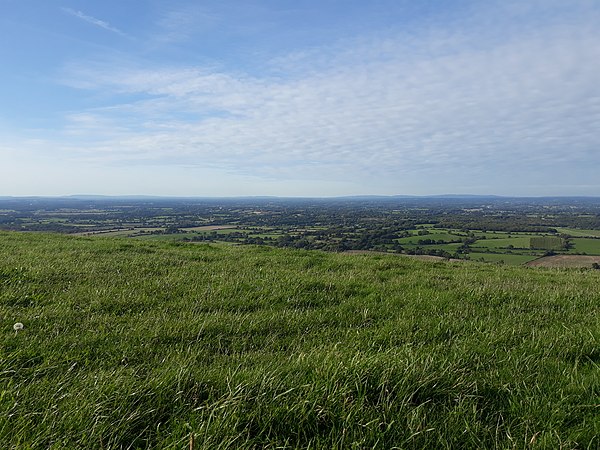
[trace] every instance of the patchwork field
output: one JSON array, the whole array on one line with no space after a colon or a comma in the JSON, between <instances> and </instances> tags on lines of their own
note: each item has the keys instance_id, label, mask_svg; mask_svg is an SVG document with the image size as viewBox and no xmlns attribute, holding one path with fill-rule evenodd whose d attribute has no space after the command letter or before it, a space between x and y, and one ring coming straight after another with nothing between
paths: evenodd
<instances>
[{"instance_id":1,"label":"patchwork field","mask_svg":"<svg viewBox=\"0 0 600 450\"><path fill-rule=\"evenodd\" d=\"M461 237L447 232L433 232L433 230L430 234L424 235L416 235L408 237L397 239L397 242L403 245L410 244L417 245L421 241L426 239L429 240L450 242L460 240Z\"/></svg>"},{"instance_id":2,"label":"patchwork field","mask_svg":"<svg viewBox=\"0 0 600 450\"><path fill-rule=\"evenodd\" d=\"M576 255L582 254L593 255L600 255L600 239L592 237L598 231L561 228L561 232L568 233L570 245L568 250L563 248L564 239L552 234L515 232L484 232L473 230L446 229L420 225L416 228L402 231L411 235L395 239L390 243L381 245L374 251L402 252L406 254L429 254L446 258L464 258L491 263L502 263L510 265L520 265L541 257L548 251ZM320 243L329 250L346 251L334 245L342 240L357 242L362 238L361 231L343 232L338 235L319 235L328 231L326 227L273 227L261 226L249 227L232 224L185 227L171 231L164 227L133 227L90 232L74 233L80 236L92 236L133 238L141 240L210 242L233 245L242 244L260 244L288 246L294 239L303 240L302 247L316 246ZM470 240L467 248L463 247L466 240Z\"/></svg>"}]
</instances>

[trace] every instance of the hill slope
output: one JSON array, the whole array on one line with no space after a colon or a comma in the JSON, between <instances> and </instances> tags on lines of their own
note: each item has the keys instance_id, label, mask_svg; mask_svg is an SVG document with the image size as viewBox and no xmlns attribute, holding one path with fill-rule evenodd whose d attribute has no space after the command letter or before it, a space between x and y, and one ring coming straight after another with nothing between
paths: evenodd
<instances>
[{"instance_id":1,"label":"hill slope","mask_svg":"<svg viewBox=\"0 0 600 450\"><path fill-rule=\"evenodd\" d=\"M600 392L600 272L504 267L473 263L430 262L383 255L343 255L253 247L232 247L65 237L57 235L0 233L0 409L0 441L8 448L185 448L193 435L193 448L392 448L421 448L592 447L598 443ZM15 334L13 323L22 322L25 329Z\"/></svg>"}]
</instances>

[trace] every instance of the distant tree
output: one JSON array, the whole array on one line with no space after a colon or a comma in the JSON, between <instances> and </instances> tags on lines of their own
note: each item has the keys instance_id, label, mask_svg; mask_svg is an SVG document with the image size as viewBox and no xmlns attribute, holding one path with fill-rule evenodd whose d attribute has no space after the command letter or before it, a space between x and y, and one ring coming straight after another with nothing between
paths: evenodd
<instances>
[{"instance_id":1,"label":"distant tree","mask_svg":"<svg viewBox=\"0 0 600 450\"><path fill-rule=\"evenodd\" d=\"M568 238L563 239L563 242L562 247L566 250L568 250L574 248L574 244L571 239L567 237Z\"/></svg>"}]
</instances>

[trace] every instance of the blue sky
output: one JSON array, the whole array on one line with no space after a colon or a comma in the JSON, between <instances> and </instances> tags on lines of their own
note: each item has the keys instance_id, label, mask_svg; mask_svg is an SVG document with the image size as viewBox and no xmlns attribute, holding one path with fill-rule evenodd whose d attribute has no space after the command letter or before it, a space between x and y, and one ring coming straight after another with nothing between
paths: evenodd
<instances>
[{"instance_id":1,"label":"blue sky","mask_svg":"<svg viewBox=\"0 0 600 450\"><path fill-rule=\"evenodd\" d=\"M199 196L263 195L298 196L327 196L365 194L429 194L460 193L511 195L600 195L600 1L515 0L483 1L298 0L112 1L0 0L0 195L137 194Z\"/></svg>"}]
</instances>

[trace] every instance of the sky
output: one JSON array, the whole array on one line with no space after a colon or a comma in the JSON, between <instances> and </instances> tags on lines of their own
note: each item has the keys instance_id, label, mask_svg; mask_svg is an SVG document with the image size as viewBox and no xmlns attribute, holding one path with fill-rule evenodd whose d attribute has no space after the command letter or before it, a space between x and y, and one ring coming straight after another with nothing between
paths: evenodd
<instances>
[{"instance_id":1,"label":"sky","mask_svg":"<svg viewBox=\"0 0 600 450\"><path fill-rule=\"evenodd\" d=\"M65 195L80 194L195 196L302 196L484 194L523 196L600 195L600 0L173 0L0 0L0 195Z\"/></svg>"}]
</instances>

